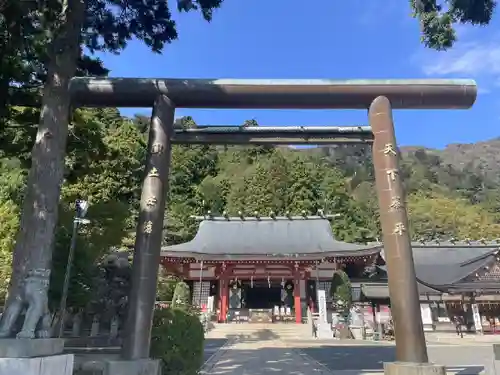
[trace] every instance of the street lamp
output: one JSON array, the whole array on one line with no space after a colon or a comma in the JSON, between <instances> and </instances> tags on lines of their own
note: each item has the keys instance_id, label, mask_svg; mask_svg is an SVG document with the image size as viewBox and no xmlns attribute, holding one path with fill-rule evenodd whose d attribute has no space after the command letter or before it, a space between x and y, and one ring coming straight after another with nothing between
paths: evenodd
<instances>
[{"instance_id":1,"label":"street lamp","mask_svg":"<svg viewBox=\"0 0 500 375\"><path fill-rule=\"evenodd\" d=\"M87 201L83 200L75 200L75 215L73 221L73 228L71 242L68 257L66 268L60 305L60 316L58 324L58 338L61 338L63 336L64 326L64 321L69 284L76 243L77 236L78 232L78 228L80 224L88 224L90 221L84 218L87 212L89 205Z\"/></svg>"}]
</instances>

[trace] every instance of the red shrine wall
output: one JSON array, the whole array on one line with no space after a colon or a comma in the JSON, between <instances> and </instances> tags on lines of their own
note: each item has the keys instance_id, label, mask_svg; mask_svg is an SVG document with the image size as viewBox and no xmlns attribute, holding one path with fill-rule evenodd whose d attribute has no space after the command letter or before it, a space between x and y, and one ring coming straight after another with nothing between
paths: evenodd
<instances>
[{"instance_id":1,"label":"red shrine wall","mask_svg":"<svg viewBox=\"0 0 500 375\"><path fill-rule=\"evenodd\" d=\"M216 311L219 321L226 321L233 310L229 309L230 287L236 282L267 280L276 283L293 282L293 292L292 315L296 323L302 323L302 317L308 306L314 310L315 297L311 297L311 293L315 294L317 282L326 283L330 282L335 269L339 268L342 264L325 261L319 264L303 263L291 260L268 260L242 261L237 263L225 262L210 264L199 262L186 262L186 260L170 258L163 258L162 263L167 270L189 282L192 288L193 298L193 303L199 303L201 308L206 308L211 305L210 311ZM351 259L345 259L345 263L352 273L356 273L363 270L367 263L373 263L374 259L364 259L355 258ZM208 303L209 294L215 298L212 303Z\"/></svg>"}]
</instances>

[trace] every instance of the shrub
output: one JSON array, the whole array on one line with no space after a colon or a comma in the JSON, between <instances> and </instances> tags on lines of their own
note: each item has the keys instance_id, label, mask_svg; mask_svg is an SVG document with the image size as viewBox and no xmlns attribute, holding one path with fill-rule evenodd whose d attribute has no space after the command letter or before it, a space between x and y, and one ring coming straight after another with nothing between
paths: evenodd
<instances>
[{"instance_id":1,"label":"shrub","mask_svg":"<svg viewBox=\"0 0 500 375\"><path fill-rule=\"evenodd\" d=\"M174 308L168 308L164 309L156 309L153 322L151 349L151 358L160 359L162 363L162 373L170 375L196 375L203 363L204 339L204 333L202 324L197 316L182 309Z\"/></svg>"}]
</instances>

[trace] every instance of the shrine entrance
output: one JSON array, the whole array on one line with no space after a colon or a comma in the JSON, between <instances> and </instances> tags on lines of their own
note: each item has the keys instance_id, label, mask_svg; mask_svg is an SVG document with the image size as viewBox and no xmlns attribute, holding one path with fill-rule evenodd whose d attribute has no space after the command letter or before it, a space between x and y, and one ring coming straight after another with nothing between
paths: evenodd
<instances>
[{"instance_id":1,"label":"shrine entrance","mask_svg":"<svg viewBox=\"0 0 500 375\"><path fill-rule=\"evenodd\" d=\"M250 309L255 309L272 308L283 305L283 289L279 282L274 282L270 283L266 280L258 280L253 282L247 281L242 283L242 307Z\"/></svg>"}]
</instances>

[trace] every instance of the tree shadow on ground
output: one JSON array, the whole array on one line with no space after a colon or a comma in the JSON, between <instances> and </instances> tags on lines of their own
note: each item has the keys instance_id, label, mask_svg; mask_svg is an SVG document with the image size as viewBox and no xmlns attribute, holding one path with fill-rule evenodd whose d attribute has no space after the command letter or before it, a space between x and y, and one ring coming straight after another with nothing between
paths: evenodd
<instances>
[{"instance_id":1,"label":"tree shadow on ground","mask_svg":"<svg viewBox=\"0 0 500 375\"><path fill-rule=\"evenodd\" d=\"M241 333L229 334L225 336L232 341L245 342L252 342L263 341L276 340L281 338L270 329L260 329L250 333Z\"/></svg>"},{"instance_id":2,"label":"tree shadow on ground","mask_svg":"<svg viewBox=\"0 0 500 375\"><path fill-rule=\"evenodd\" d=\"M232 374L233 375L250 373L263 374L278 372L285 374L298 375L306 375L313 372L313 368L317 366L312 359L307 359L297 367L296 355L293 349L289 349L266 347L266 348L242 350L243 349L228 349L233 353L225 358L225 356L218 360L216 366L209 365L204 367L200 372L201 375L209 374L214 375Z\"/></svg>"},{"instance_id":3,"label":"tree shadow on ground","mask_svg":"<svg viewBox=\"0 0 500 375\"><path fill-rule=\"evenodd\" d=\"M341 370L343 375L372 375L383 374L384 362L395 362L395 348L391 346L366 346L328 345L324 346L295 348L287 347L266 347L255 349L238 349L228 348L217 361L216 365L208 363L201 369L201 374L220 375L231 374L235 375L244 374L252 370L256 373L280 372L296 375L305 375L319 372L339 374ZM447 365L447 373L455 375L470 375L489 374L490 372L484 365ZM461 363L461 358L454 358L452 363ZM237 343L245 345L245 341Z\"/></svg>"},{"instance_id":4,"label":"tree shadow on ground","mask_svg":"<svg viewBox=\"0 0 500 375\"><path fill-rule=\"evenodd\" d=\"M370 373L383 373L383 367L385 362L396 362L395 346L389 345L378 346L372 345L324 345L315 347L306 347L296 348L297 352L304 358L311 358L323 365L331 371L346 370L352 370L353 375L369 372ZM446 365L448 373L464 375L476 375L487 371L485 365L469 364L463 360L460 356L454 356L453 363L442 363L440 359L431 351L429 355L430 362Z\"/></svg>"}]
</instances>

